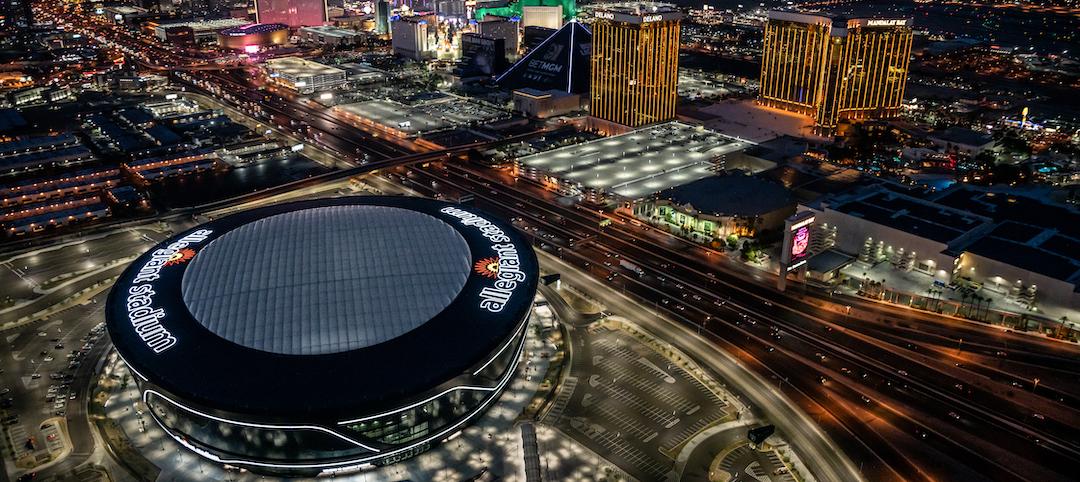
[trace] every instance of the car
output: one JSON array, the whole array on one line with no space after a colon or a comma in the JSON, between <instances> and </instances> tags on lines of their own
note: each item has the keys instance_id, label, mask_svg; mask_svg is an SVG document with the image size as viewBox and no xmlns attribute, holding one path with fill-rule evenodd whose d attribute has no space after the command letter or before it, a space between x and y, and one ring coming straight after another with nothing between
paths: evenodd
<instances>
[{"instance_id":1,"label":"car","mask_svg":"<svg viewBox=\"0 0 1080 482\"><path fill-rule=\"evenodd\" d=\"M869 404L871 403L871 399L868 397L864 395L863 394L860 398L865 404Z\"/></svg>"},{"instance_id":2,"label":"car","mask_svg":"<svg viewBox=\"0 0 1080 482\"><path fill-rule=\"evenodd\" d=\"M949 417L954 419L955 420L960 420L961 418L961 416L957 413L954 411L950 411L948 414Z\"/></svg>"},{"instance_id":3,"label":"car","mask_svg":"<svg viewBox=\"0 0 1080 482\"><path fill-rule=\"evenodd\" d=\"M823 376L819 376L819 382L823 385L827 383L828 381L827 377Z\"/></svg>"},{"instance_id":4,"label":"car","mask_svg":"<svg viewBox=\"0 0 1080 482\"><path fill-rule=\"evenodd\" d=\"M0 395L6 395L11 392L10 388L6 387L2 388L0 388Z\"/></svg>"},{"instance_id":5,"label":"car","mask_svg":"<svg viewBox=\"0 0 1080 482\"><path fill-rule=\"evenodd\" d=\"M43 362L50 362L54 360L55 359L51 356L46 356L43 360Z\"/></svg>"},{"instance_id":6,"label":"car","mask_svg":"<svg viewBox=\"0 0 1080 482\"><path fill-rule=\"evenodd\" d=\"M77 393L71 393L69 397L67 398L70 400L75 400L77 397Z\"/></svg>"},{"instance_id":7,"label":"car","mask_svg":"<svg viewBox=\"0 0 1080 482\"><path fill-rule=\"evenodd\" d=\"M898 370L897 373L902 376L908 376L908 372L905 372L907 371L900 369L902 370Z\"/></svg>"},{"instance_id":8,"label":"car","mask_svg":"<svg viewBox=\"0 0 1080 482\"><path fill-rule=\"evenodd\" d=\"M31 376L31 379L39 379L41 378L41 374L37 373L33 373Z\"/></svg>"},{"instance_id":9,"label":"car","mask_svg":"<svg viewBox=\"0 0 1080 482\"><path fill-rule=\"evenodd\" d=\"M1045 416L1041 414L1037 413L1033 413L1032 415L1032 419L1033 418L1040 421L1045 421Z\"/></svg>"}]
</instances>

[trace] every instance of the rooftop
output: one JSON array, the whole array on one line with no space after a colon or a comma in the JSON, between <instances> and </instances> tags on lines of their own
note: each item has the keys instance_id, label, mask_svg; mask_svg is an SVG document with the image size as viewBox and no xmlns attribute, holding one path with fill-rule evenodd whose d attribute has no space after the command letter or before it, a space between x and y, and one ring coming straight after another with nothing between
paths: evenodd
<instances>
[{"instance_id":1,"label":"rooftop","mask_svg":"<svg viewBox=\"0 0 1080 482\"><path fill-rule=\"evenodd\" d=\"M354 30L336 27L332 26L320 25L318 26L306 26L301 28L302 31L311 32L328 37L337 37L341 38L350 37L355 37L360 35L360 33Z\"/></svg>"},{"instance_id":2,"label":"rooftop","mask_svg":"<svg viewBox=\"0 0 1080 482\"><path fill-rule=\"evenodd\" d=\"M297 57L281 57L267 60L265 64L267 68L284 75L297 76L335 75L345 73L341 69L305 59Z\"/></svg>"},{"instance_id":3,"label":"rooftop","mask_svg":"<svg viewBox=\"0 0 1080 482\"><path fill-rule=\"evenodd\" d=\"M964 128L953 126L942 131L929 134L930 138L938 139L949 143L976 146L982 146L994 142L993 137L987 134Z\"/></svg>"},{"instance_id":4,"label":"rooftop","mask_svg":"<svg viewBox=\"0 0 1080 482\"><path fill-rule=\"evenodd\" d=\"M280 23L249 23L247 24L222 30L220 33L226 36L239 36L285 30L289 28L287 25Z\"/></svg>"},{"instance_id":5,"label":"rooftop","mask_svg":"<svg viewBox=\"0 0 1080 482\"><path fill-rule=\"evenodd\" d=\"M433 217L405 209L382 206L334 206L284 213L244 225L211 242L191 263L183 278L183 300L198 322L216 335L252 349L289 355L312 355L354 350L386 341L420 326L444 308L458 295L470 272L470 251L463 238L450 225ZM365 249L342 249L347 244Z\"/></svg>"},{"instance_id":6,"label":"rooftop","mask_svg":"<svg viewBox=\"0 0 1080 482\"><path fill-rule=\"evenodd\" d=\"M563 179L579 183L584 187L599 189L630 199L636 199L672 187L684 184L712 175L712 161L723 155L744 149L752 144L699 127L675 121L637 130L626 134L604 138L523 157L518 161L531 168L536 168Z\"/></svg>"},{"instance_id":7,"label":"rooftop","mask_svg":"<svg viewBox=\"0 0 1080 482\"><path fill-rule=\"evenodd\" d=\"M355 103L339 105L334 107L348 114L370 120L385 127L403 132L409 135L439 130L477 122L493 120L508 113L454 96L441 96L430 101L409 105L386 99L378 99Z\"/></svg>"},{"instance_id":8,"label":"rooftop","mask_svg":"<svg viewBox=\"0 0 1080 482\"><path fill-rule=\"evenodd\" d=\"M226 18L221 19L215 19L188 21L160 24L159 28L167 28L188 27L194 30L221 30L250 24L250 21L244 19Z\"/></svg>"},{"instance_id":9,"label":"rooftop","mask_svg":"<svg viewBox=\"0 0 1080 482\"><path fill-rule=\"evenodd\" d=\"M679 205L690 205L697 211L708 214L750 216L762 215L786 207L795 205L795 200L790 191L778 184L759 177L737 174L705 177L687 184L670 188L658 193L657 198L667 199Z\"/></svg>"},{"instance_id":10,"label":"rooftop","mask_svg":"<svg viewBox=\"0 0 1080 482\"><path fill-rule=\"evenodd\" d=\"M875 189L840 202L830 207L837 211L948 245L967 233L985 223L987 219L959 210L921 200L886 189Z\"/></svg>"}]
</instances>

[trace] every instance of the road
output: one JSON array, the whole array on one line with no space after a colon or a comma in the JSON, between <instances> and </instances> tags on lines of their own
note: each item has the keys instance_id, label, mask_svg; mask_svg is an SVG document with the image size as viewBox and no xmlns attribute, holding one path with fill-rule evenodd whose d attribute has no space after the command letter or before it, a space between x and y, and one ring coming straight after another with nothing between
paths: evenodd
<instances>
[{"instance_id":1,"label":"road","mask_svg":"<svg viewBox=\"0 0 1080 482\"><path fill-rule=\"evenodd\" d=\"M476 193L479 206L513 218L522 218L541 245L586 268L612 286L649 300L692 326L700 326L779 383L811 413L820 414L821 421L856 458L867 461L867 476L873 480L950 478L1023 480L1035 473L1050 480L1068 480L1054 461L1077 458L1076 408L1069 393L1075 393L1075 375L1071 383L1025 391L1023 382L1043 375L1060 381L1080 372L1075 347L1025 335L847 300L841 305L820 300L817 293L777 293L771 288L774 278L733 268L731 262L663 234L622 222L600 229L600 213L557 203L553 195L527 183L498 178L459 165L441 169L412 169L405 183L420 190L435 181L442 189ZM1008 343L1010 363L985 360L987 350ZM648 274L641 278L618 266L619 256L643 267ZM950 329L958 329L973 344L958 351ZM854 315L842 308L856 304Z\"/></svg>"}]
</instances>

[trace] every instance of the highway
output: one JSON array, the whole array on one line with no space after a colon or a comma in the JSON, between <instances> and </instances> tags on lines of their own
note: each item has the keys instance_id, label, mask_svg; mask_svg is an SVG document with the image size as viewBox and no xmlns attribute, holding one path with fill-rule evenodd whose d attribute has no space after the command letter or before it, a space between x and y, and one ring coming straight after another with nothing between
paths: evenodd
<instances>
[{"instance_id":1,"label":"highway","mask_svg":"<svg viewBox=\"0 0 1080 482\"><path fill-rule=\"evenodd\" d=\"M969 341L957 351L956 336L942 333L958 323L910 312L900 313L859 302L854 316L841 305L825 303L810 295L785 296L772 290L770 276L755 282L699 248L627 223L600 228L601 214L553 202L551 194L520 180L517 184L456 165L443 170L410 169L413 189L437 183L444 194L447 189L476 193L479 206L513 217L525 219L542 245L616 286L650 301L691 325L701 326L742 354L759 362L766 375L778 377L781 387L792 387L789 396L802 397L807 412L829 414L823 425L839 433L838 440L853 439L844 447L880 462L880 473L866 473L870 480L964 479L976 473L987 479L1025 480L1036 474L1047 480L1068 480L1055 462L1078 459L1075 404L1077 360L1075 347L993 328L965 325L958 333ZM1042 382L1033 394L1021 384L1048 373L1061 382L1054 387ZM644 278L618 267L617 255L646 269ZM1008 343L1009 362L986 358L988 350Z\"/></svg>"},{"instance_id":2,"label":"highway","mask_svg":"<svg viewBox=\"0 0 1080 482\"><path fill-rule=\"evenodd\" d=\"M551 194L527 185L524 189L507 189L515 180L504 177L477 182L478 171L454 167L444 174L455 176L457 194L477 194L483 205L512 217L527 218L551 235L561 235L561 249L572 248L570 239L594 239L574 250L582 264L615 284L665 306L689 323L704 324L723 317L717 307L701 300L717 294L740 298L724 309L734 308L736 331L709 328L734 346L756 341L756 348L739 348L763 364L763 368L775 373L780 363L799 375L774 375L789 382L805 400L805 408L829 414L829 420L851 440L849 450L861 450L880 463L882 475L907 480L945 476L969 478L974 468L988 478L1025 478L1060 457L1077 458L1075 375L1080 371L1074 347L1017 334L851 300L839 305L793 298L778 306L769 301L779 295L765 284L748 286L746 276L762 278L761 274L731 269L733 264L719 262L720 255L622 221L601 230L603 215L558 204ZM369 138L338 134L352 131L334 117L281 97L270 97L277 115L302 116L312 129L325 133L318 137L344 153L371 147ZM619 254L659 274L678 268L682 277L666 276L667 280L611 276L624 270L602 267L601 255ZM1006 450L986 436L1002 429L1014 439L1016 449ZM749 324L738 319L751 313L769 323ZM1024 390L1033 384L1036 372L1042 381L1035 395ZM446 185L431 189L429 179L427 194L446 194ZM383 145L368 155L393 155L380 149L401 149ZM951 348L962 337L968 344L962 351ZM1045 477L1054 481L1061 475L1047 469ZM497 195L515 202L492 202ZM412 170L417 175L431 175L425 170ZM845 310L852 305L856 316ZM548 216L561 220L554 225Z\"/></svg>"},{"instance_id":3,"label":"highway","mask_svg":"<svg viewBox=\"0 0 1080 482\"><path fill-rule=\"evenodd\" d=\"M539 250L592 276L575 282L586 283L682 322L677 328L658 320L651 328L678 346L698 346L701 336L711 341L716 355L696 348L692 353L704 359L728 353L760 379L770 381L802 410L787 410L771 389L744 394L781 426L825 480L843 480L850 462L813 443L817 423L870 480L1076 480L1071 474L1080 457L1080 351L1076 346L971 323L798 287L781 294L772 287L776 279L717 252L635 223L617 214L605 213L562 202L555 194L501 171L482 170L460 163L455 155L496 143L482 143L419 154L358 129L318 108L247 84L237 71L207 71L173 75L190 88L227 101L239 110L339 154L347 168L247 199L259 199L276 193L354 176L378 169L392 181L425 194L456 198L470 193L478 206L511 219L535 240ZM177 62L175 51L147 45L110 29L110 40L151 53L143 62ZM643 268L642 275L619 266L623 259ZM25 275L13 266L7 276ZM222 208L239 202L234 199L221 202ZM430 168L414 165L437 160Z\"/></svg>"}]
</instances>

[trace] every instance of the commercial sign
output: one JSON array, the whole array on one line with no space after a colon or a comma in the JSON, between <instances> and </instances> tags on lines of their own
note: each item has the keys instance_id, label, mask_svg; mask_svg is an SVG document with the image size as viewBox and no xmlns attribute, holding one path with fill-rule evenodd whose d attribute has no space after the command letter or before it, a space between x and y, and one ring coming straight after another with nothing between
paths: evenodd
<instances>
[{"instance_id":1,"label":"commercial sign","mask_svg":"<svg viewBox=\"0 0 1080 482\"><path fill-rule=\"evenodd\" d=\"M160 249L154 251L147 262L139 269L127 290L126 307L127 318L133 328L146 345L156 353L162 353L176 344L177 340L159 321L168 315L163 308L154 307L155 283L160 277L161 270L166 267L185 263L195 256L195 251L187 246L202 243L213 231L206 229L199 229Z\"/></svg>"},{"instance_id":2,"label":"commercial sign","mask_svg":"<svg viewBox=\"0 0 1080 482\"><path fill-rule=\"evenodd\" d=\"M866 25L870 27L877 27L900 26L904 26L908 24L909 20L905 19L872 19L866 21Z\"/></svg>"},{"instance_id":3,"label":"commercial sign","mask_svg":"<svg viewBox=\"0 0 1080 482\"><path fill-rule=\"evenodd\" d=\"M786 267L786 271L791 271L805 264L811 253L809 249L810 243L812 226L815 221L813 213L809 211L804 211L787 219L783 247L781 254L781 264Z\"/></svg>"},{"instance_id":4,"label":"commercial sign","mask_svg":"<svg viewBox=\"0 0 1080 482\"><path fill-rule=\"evenodd\" d=\"M492 313L498 313L508 304L517 287L528 278L521 268L520 259L517 247L502 229L490 221L474 213L455 207L445 207L439 211L458 219L462 225L476 228L491 243L491 248L496 256L479 260L475 263L474 270L479 274L494 279L492 285L481 288L479 306Z\"/></svg>"}]
</instances>

